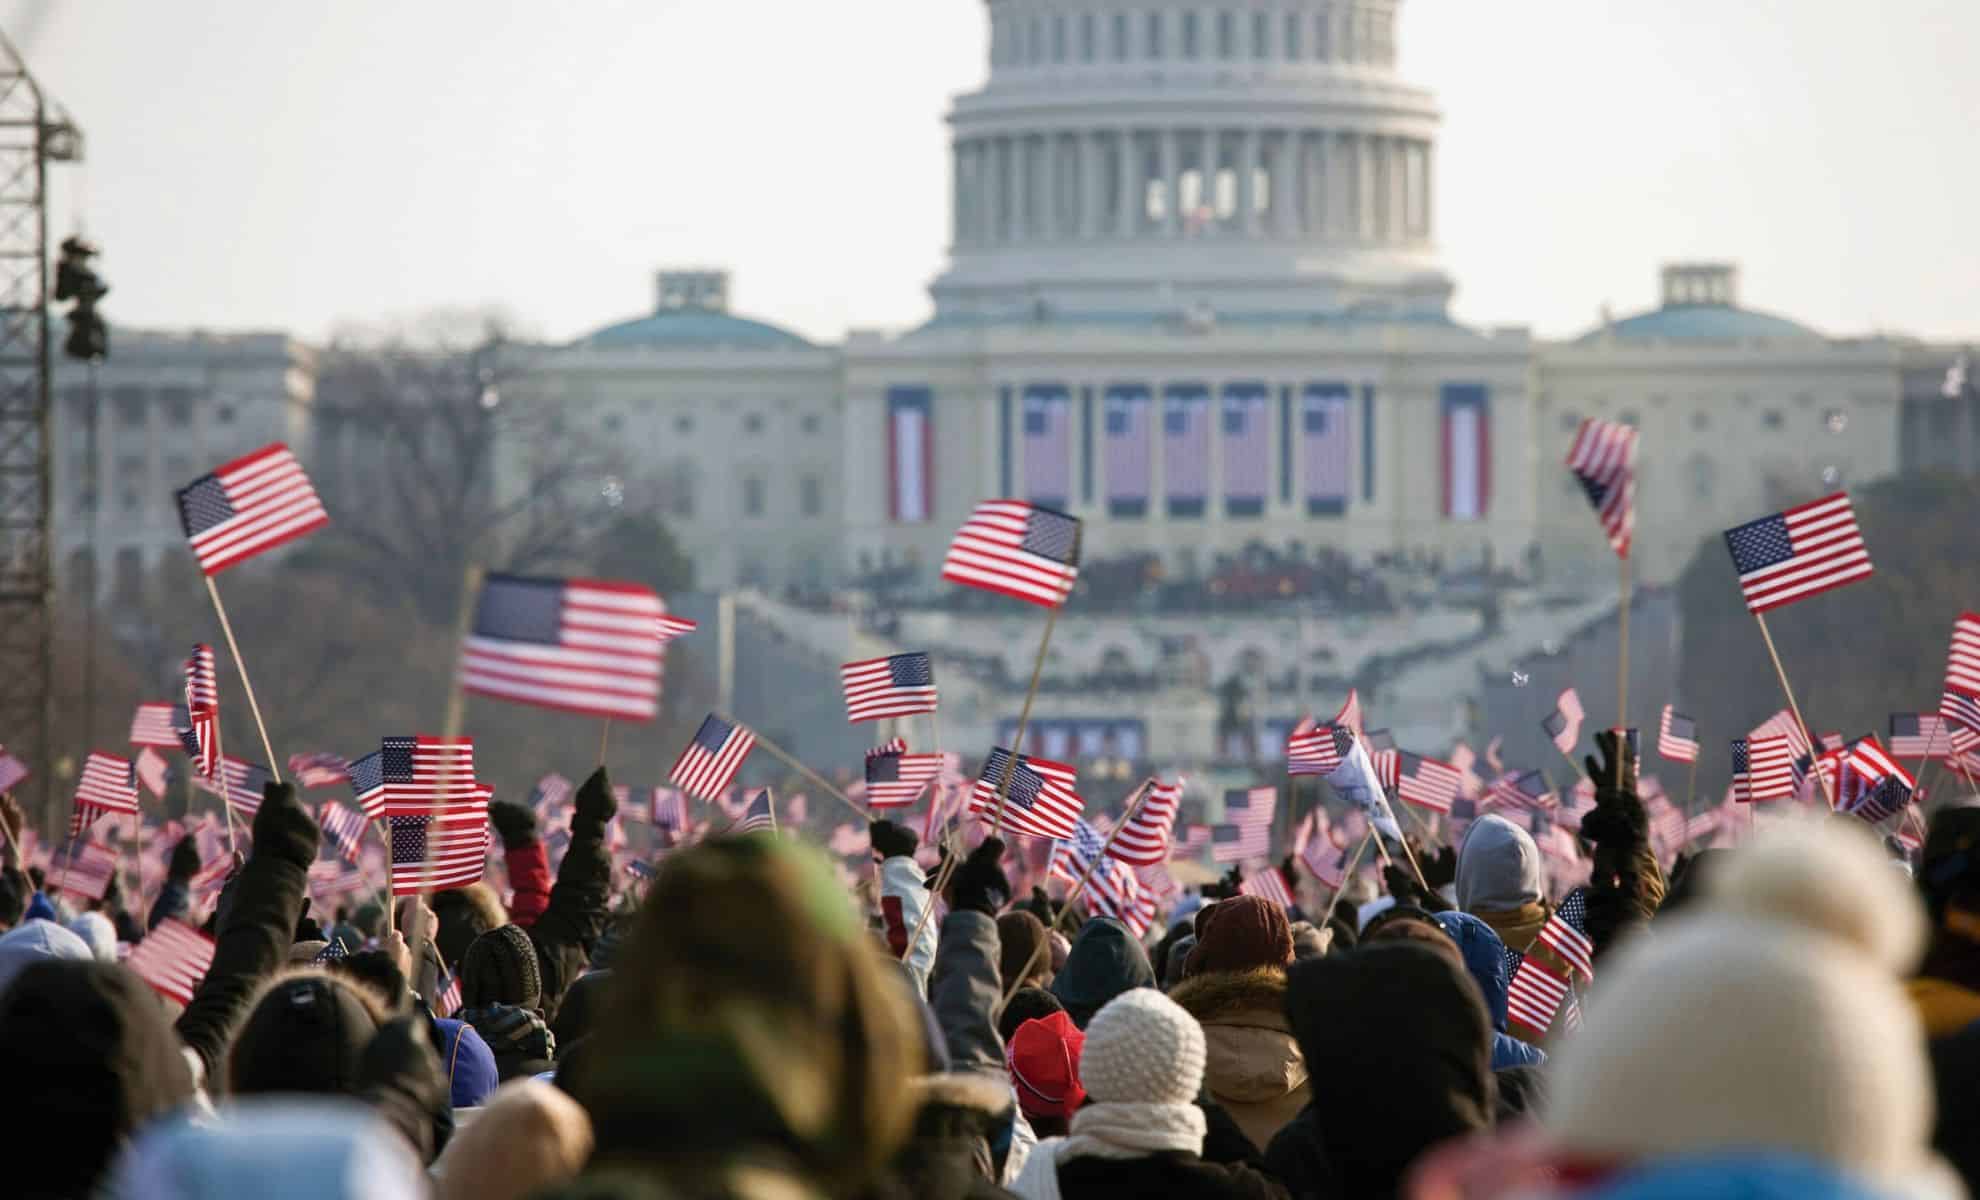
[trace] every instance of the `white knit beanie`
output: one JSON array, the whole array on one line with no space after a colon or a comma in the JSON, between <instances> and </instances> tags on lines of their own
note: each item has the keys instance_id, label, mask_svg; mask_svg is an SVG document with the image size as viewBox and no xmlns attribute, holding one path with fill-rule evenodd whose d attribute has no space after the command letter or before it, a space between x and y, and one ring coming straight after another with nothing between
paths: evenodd
<instances>
[{"instance_id":1,"label":"white knit beanie","mask_svg":"<svg viewBox=\"0 0 1980 1200\"><path fill-rule=\"evenodd\" d=\"M1736 854L1712 882L1701 908L1661 922L1602 963L1583 1027L1553 1061L1553 1094L1546 1122L1561 1148L1581 1155L1638 1161L1725 1148L1796 1152L1870 1180L1892 1183L1934 1172L1928 1149L1933 1109L1931 1079L1919 1022L1897 976L1917 962L1925 928L1916 900L1869 835L1826 821L1782 829Z\"/></svg>"},{"instance_id":2,"label":"white knit beanie","mask_svg":"<svg viewBox=\"0 0 1980 1200\"><path fill-rule=\"evenodd\" d=\"M1088 1023L1079 1067L1081 1080L1091 1102L1102 1103L1192 1104L1199 1094L1206 1065L1206 1039L1196 1019L1166 996L1150 988L1137 988L1121 994L1102 1007Z\"/></svg>"}]
</instances>

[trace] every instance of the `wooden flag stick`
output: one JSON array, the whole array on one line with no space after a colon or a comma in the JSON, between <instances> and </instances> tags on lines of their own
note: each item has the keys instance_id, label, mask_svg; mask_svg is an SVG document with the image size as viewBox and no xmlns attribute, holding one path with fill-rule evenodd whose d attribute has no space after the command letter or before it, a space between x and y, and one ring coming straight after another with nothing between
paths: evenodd
<instances>
[{"instance_id":1,"label":"wooden flag stick","mask_svg":"<svg viewBox=\"0 0 1980 1200\"><path fill-rule=\"evenodd\" d=\"M443 718L442 737L450 741L457 737L464 722L465 695L461 680L461 666L485 569L478 564L470 562L464 568L457 601L456 657ZM408 983L416 989L423 966L426 937L426 922L423 915L431 888L423 888L412 896L411 922L413 927L407 938L413 971ZM391 889L393 859L391 841L384 828L379 828L385 851L383 896L388 919L393 913ZM452 757L442 756L438 787L443 795L448 787ZM381 816L378 823L389 825L389 818ZM603 766L603 747L601 742L600 765Z\"/></svg>"},{"instance_id":2,"label":"wooden flag stick","mask_svg":"<svg viewBox=\"0 0 1980 1200\"><path fill-rule=\"evenodd\" d=\"M1346 884L1352 877L1371 839L1380 840L1372 824L1344 867L1340 883L1332 889L1326 903L1320 910L1321 924L1331 918L1332 910Z\"/></svg>"},{"instance_id":3,"label":"wooden flag stick","mask_svg":"<svg viewBox=\"0 0 1980 1200\"><path fill-rule=\"evenodd\" d=\"M601 734L598 755L598 765L605 766L610 731L612 723L611 718L606 718L602 721Z\"/></svg>"},{"instance_id":4,"label":"wooden flag stick","mask_svg":"<svg viewBox=\"0 0 1980 1200\"><path fill-rule=\"evenodd\" d=\"M1626 554L1619 558L1620 584L1618 692L1618 729L1628 729L1627 710L1629 667L1629 623L1631 603L1631 581L1630 559Z\"/></svg>"},{"instance_id":5,"label":"wooden flag stick","mask_svg":"<svg viewBox=\"0 0 1980 1200\"><path fill-rule=\"evenodd\" d=\"M871 813L854 802L841 790L759 732L752 729L754 745L767 751L805 778L837 799L862 820L871 821ZM717 717L735 726L742 723L723 713L716 713Z\"/></svg>"},{"instance_id":6,"label":"wooden flag stick","mask_svg":"<svg viewBox=\"0 0 1980 1200\"><path fill-rule=\"evenodd\" d=\"M1805 736L1809 736L1807 723L1802 718L1763 613L1755 613L1755 618L1763 635L1763 639L1790 707L1790 711ZM1817 774L1823 785L1825 795L1832 810L1837 806L1833 782L1818 770Z\"/></svg>"},{"instance_id":7,"label":"wooden flag stick","mask_svg":"<svg viewBox=\"0 0 1980 1200\"><path fill-rule=\"evenodd\" d=\"M1120 820L1110 831L1097 856L1087 864L1086 868L1062 899L1060 910L1048 932L1048 936L1035 947L1025 966L1012 980L1006 981L1004 1003L1008 1004L1023 979L1029 977L1039 964L1039 957L1049 951L1050 934L1059 931L1071 909L1071 904L1106 858L1111 847L1121 831L1133 818L1151 789L1152 779L1142 784ZM931 895L928 909L932 911L935 896ZM911 937L908 946L914 945Z\"/></svg>"},{"instance_id":8,"label":"wooden flag stick","mask_svg":"<svg viewBox=\"0 0 1980 1200\"><path fill-rule=\"evenodd\" d=\"M1050 611L1038 648L1033 670L1010 751L1010 759L999 781L995 814L993 822L993 836L1001 836L1002 822L1007 802L1009 786L1024 745L1024 738L1030 713L1041 678L1043 666L1060 607L1055 605Z\"/></svg>"},{"instance_id":9,"label":"wooden flag stick","mask_svg":"<svg viewBox=\"0 0 1980 1200\"><path fill-rule=\"evenodd\" d=\"M133 915L137 921L144 922L147 918L144 903L144 891L140 839L140 815L135 809L131 814L132 819L130 838L132 861L136 882L136 898L138 902L137 910Z\"/></svg>"},{"instance_id":10,"label":"wooden flag stick","mask_svg":"<svg viewBox=\"0 0 1980 1200\"><path fill-rule=\"evenodd\" d=\"M274 751L234 634L227 614L212 575L205 575L205 582L238 672L268 760L268 768L274 781L278 783L283 781L279 762ZM224 766L222 776L224 789Z\"/></svg>"}]
</instances>

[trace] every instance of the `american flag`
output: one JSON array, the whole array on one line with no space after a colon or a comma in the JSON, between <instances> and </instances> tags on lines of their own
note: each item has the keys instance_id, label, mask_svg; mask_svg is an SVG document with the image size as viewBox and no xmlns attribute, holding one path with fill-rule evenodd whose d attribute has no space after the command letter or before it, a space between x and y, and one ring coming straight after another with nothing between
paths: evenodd
<instances>
[{"instance_id":1,"label":"american flag","mask_svg":"<svg viewBox=\"0 0 1980 1200\"><path fill-rule=\"evenodd\" d=\"M1686 839L1686 816L1662 793L1642 798L1650 831L1655 842L1660 843L1667 852L1674 853L1682 848Z\"/></svg>"},{"instance_id":2,"label":"american flag","mask_svg":"<svg viewBox=\"0 0 1980 1200\"><path fill-rule=\"evenodd\" d=\"M224 756L220 765L219 789L230 805L250 818L256 814L264 796L266 787L274 778L266 766L251 763L234 756ZM209 790L216 790L210 785L204 785Z\"/></svg>"},{"instance_id":3,"label":"american flag","mask_svg":"<svg viewBox=\"0 0 1980 1200\"><path fill-rule=\"evenodd\" d=\"M1980 692L1980 613L1964 613L1955 621L1948 655L1945 679L1947 687L1955 686L1970 692Z\"/></svg>"},{"instance_id":4,"label":"american flag","mask_svg":"<svg viewBox=\"0 0 1980 1200\"><path fill-rule=\"evenodd\" d=\"M1486 793L1486 800L1496 806L1527 811L1537 811L1553 807L1557 802L1541 771L1510 771L1502 775L1492 783Z\"/></svg>"},{"instance_id":5,"label":"american flag","mask_svg":"<svg viewBox=\"0 0 1980 1200\"><path fill-rule=\"evenodd\" d=\"M1629 425L1591 418L1583 420L1565 462L1581 485L1595 511L1613 550L1620 558L1629 556L1634 520L1634 469L1638 431Z\"/></svg>"},{"instance_id":6,"label":"american flag","mask_svg":"<svg viewBox=\"0 0 1980 1200\"><path fill-rule=\"evenodd\" d=\"M740 834L766 830L773 831L777 829L772 790L766 787L757 789L752 793L742 816L735 826L732 832Z\"/></svg>"},{"instance_id":7,"label":"american flag","mask_svg":"<svg viewBox=\"0 0 1980 1200\"><path fill-rule=\"evenodd\" d=\"M671 788L655 788L653 792L653 823L660 827L678 832L685 829L688 823L686 799L681 791Z\"/></svg>"},{"instance_id":8,"label":"american flag","mask_svg":"<svg viewBox=\"0 0 1980 1200\"><path fill-rule=\"evenodd\" d=\"M347 769L347 776L357 803L368 821L377 819L385 815L385 785L381 752L374 751L351 761Z\"/></svg>"},{"instance_id":9,"label":"american flag","mask_svg":"<svg viewBox=\"0 0 1980 1200\"><path fill-rule=\"evenodd\" d=\"M1209 492L1210 434L1210 400L1207 390L1194 384L1168 388L1163 400L1163 449L1168 505L1172 516L1196 515L1203 511Z\"/></svg>"},{"instance_id":10,"label":"american flag","mask_svg":"<svg viewBox=\"0 0 1980 1200\"><path fill-rule=\"evenodd\" d=\"M220 753L219 710L215 656L209 644L195 644L184 666L184 693L189 724L194 740L188 752L194 757L197 774L209 779L214 777Z\"/></svg>"},{"instance_id":11,"label":"american flag","mask_svg":"<svg viewBox=\"0 0 1980 1200\"><path fill-rule=\"evenodd\" d=\"M1032 502L1054 508L1065 506L1071 499L1071 462L1072 444L1069 393L1062 387L1027 388L1023 398L1023 459L1026 495Z\"/></svg>"},{"instance_id":12,"label":"american flag","mask_svg":"<svg viewBox=\"0 0 1980 1200\"><path fill-rule=\"evenodd\" d=\"M1980 740L1980 695L1953 687L1947 687L1942 694L1939 711L1947 724L1954 756L1962 755Z\"/></svg>"},{"instance_id":13,"label":"american flag","mask_svg":"<svg viewBox=\"0 0 1980 1200\"><path fill-rule=\"evenodd\" d=\"M1108 506L1111 515L1129 517L1145 515L1151 491L1150 412L1153 403L1145 387L1130 385L1108 388L1104 402L1104 463Z\"/></svg>"},{"instance_id":14,"label":"american flag","mask_svg":"<svg viewBox=\"0 0 1980 1200\"><path fill-rule=\"evenodd\" d=\"M652 811L651 789L637 788L627 785L614 785L613 792L617 804L616 823L650 823Z\"/></svg>"},{"instance_id":15,"label":"american flag","mask_svg":"<svg viewBox=\"0 0 1980 1200\"><path fill-rule=\"evenodd\" d=\"M713 801L731 784L738 770L753 748L755 740L754 732L740 723L731 723L710 713L670 770L670 781L692 796Z\"/></svg>"},{"instance_id":16,"label":"american flag","mask_svg":"<svg viewBox=\"0 0 1980 1200\"><path fill-rule=\"evenodd\" d=\"M1287 745L1287 770L1289 775L1329 775L1339 768L1354 746L1354 734L1351 728L1338 724L1311 726L1307 720L1289 734Z\"/></svg>"},{"instance_id":17,"label":"american flag","mask_svg":"<svg viewBox=\"0 0 1980 1200\"><path fill-rule=\"evenodd\" d=\"M1341 385L1317 385L1307 387L1302 398L1300 467L1309 516L1344 512L1349 495L1351 451L1347 388Z\"/></svg>"},{"instance_id":18,"label":"american flag","mask_svg":"<svg viewBox=\"0 0 1980 1200\"><path fill-rule=\"evenodd\" d=\"M382 739L379 762L384 787L383 810L389 816L415 815L458 806L471 806L479 797L473 757L473 738L467 737L447 738L421 735L413 736L389 736Z\"/></svg>"},{"instance_id":19,"label":"american flag","mask_svg":"<svg viewBox=\"0 0 1980 1200\"><path fill-rule=\"evenodd\" d=\"M1730 748L1732 775L1729 790L1734 799L1742 804L1753 801L1750 774L1750 747L1748 738L1731 739Z\"/></svg>"},{"instance_id":20,"label":"american flag","mask_svg":"<svg viewBox=\"0 0 1980 1200\"><path fill-rule=\"evenodd\" d=\"M1571 755L1579 740L1581 728L1585 715L1577 690L1570 686L1562 692L1557 700L1555 711L1541 721L1542 729L1563 753Z\"/></svg>"},{"instance_id":21,"label":"american flag","mask_svg":"<svg viewBox=\"0 0 1980 1200\"><path fill-rule=\"evenodd\" d=\"M165 759L149 746L142 747L134 762L134 777L156 797L162 800L170 782L170 770Z\"/></svg>"},{"instance_id":22,"label":"american flag","mask_svg":"<svg viewBox=\"0 0 1980 1200\"><path fill-rule=\"evenodd\" d=\"M209 577L265 551L318 530L330 523L326 511L300 464L286 446L275 442L197 479L176 493L183 528L203 573Z\"/></svg>"},{"instance_id":23,"label":"american flag","mask_svg":"<svg viewBox=\"0 0 1980 1200\"><path fill-rule=\"evenodd\" d=\"M1793 798L1799 784L1794 771L1794 754L1787 735L1775 733L1748 738L1749 774L1748 788L1752 799L1756 801L1773 801Z\"/></svg>"},{"instance_id":24,"label":"american flag","mask_svg":"<svg viewBox=\"0 0 1980 1200\"><path fill-rule=\"evenodd\" d=\"M1552 1026L1554 1017L1571 991L1568 977L1531 953L1520 958L1508 988L1508 1025L1533 1037L1544 1036Z\"/></svg>"},{"instance_id":25,"label":"american flag","mask_svg":"<svg viewBox=\"0 0 1980 1200\"><path fill-rule=\"evenodd\" d=\"M105 812L132 813L138 812L138 793L132 764L129 759L99 751L90 753L85 761L73 799L79 805L88 805Z\"/></svg>"},{"instance_id":26,"label":"american flag","mask_svg":"<svg viewBox=\"0 0 1980 1200\"><path fill-rule=\"evenodd\" d=\"M490 835L486 820L486 802L482 801L440 813L387 817L391 850L390 881L393 896L461 888L482 879Z\"/></svg>"},{"instance_id":27,"label":"american flag","mask_svg":"<svg viewBox=\"0 0 1980 1200\"><path fill-rule=\"evenodd\" d=\"M866 752L866 757L870 759L877 756L889 754L904 754L908 749L908 744L905 738L897 735L886 742L872 748Z\"/></svg>"},{"instance_id":28,"label":"american flag","mask_svg":"<svg viewBox=\"0 0 1980 1200\"><path fill-rule=\"evenodd\" d=\"M660 643L663 648L682 637L698 629L698 623L690 619L662 612L655 622Z\"/></svg>"},{"instance_id":29,"label":"american flag","mask_svg":"<svg viewBox=\"0 0 1980 1200\"><path fill-rule=\"evenodd\" d=\"M1262 511L1272 473L1271 464L1270 399L1263 385L1228 385L1221 396L1222 416L1223 481L1229 511L1240 515Z\"/></svg>"},{"instance_id":30,"label":"american flag","mask_svg":"<svg viewBox=\"0 0 1980 1200\"><path fill-rule=\"evenodd\" d=\"M1235 824L1270 828L1276 816L1278 793L1276 786L1266 785L1247 789L1226 789L1224 793L1224 811L1226 821Z\"/></svg>"},{"instance_id":31,"label":"american flag","mask_svg":"<svg viewBox=\"0 0 1980 1200\"><path fill-rule=\"evenodd\" d=\"M1363 736L1364 724L1363 713L1357 689L1351 687L1348 696L1330 723L1351 730L1358 737ZM1377 739L1388 739L1388 730L1369 731L1367 736L1371 743ZM1393 746L1393 741L1385 741L1386 745Z\"/></svg>"},{"instance_id":32,"label":"american flag","mask_svg":"<svg viewBox=\"0 0 1980 1200\"><path fill-rule=\"evenodd\" d=\"M1339 889L1345 881L1348 865L1353 856L1353 848L1336 845L1327 839L1315 839L1299 855L1301 862L1322 885L1331 889Z\"/></svg>"},{"instance_id":33,"label":"american flag","mask_svg":"<svg viewBox=\"0 0 1980 1200\"><path fill-rule=\"evenodd\" d=\"M360 865L340 859L329 859L310 864L307 875L311 891L321 900L329 900L367 890L369 886Z\"/></svg>"},{"instance_id":34,"label":"american flag","mask_svg":"<svg viewBox=\"0 0 1980 1200\"><path fill-rule=\"evenodd\" d=\"M129 740L133 745L177 749L182 745L173 724L173 705L169 702L148 702L137 705L131 726Z\"/></svg>"},{"instance_id":35,"label":"american flag","mask_svg":"<svg viewBox=\"0 0 1980 1200\"><path fill-rule=\"evenodd\" d=\"M1014 835L1058 839L1072 836L1074 825L1083 812L1084 800L1077 793L1077 772L1073 766L1021 754L1014 756L1009 749L998 747L992 749L971 792L968 813L991 823L997 818L999 789L1009 774L1007 800L1003 812L1003 828Z\"/></svg>"},{"instance_id":36,"label":"american flag","mask_svg":"<svg viewBox=\"0 0 1980 1200\"><path fill-rule=\"evenodd\" d=\"M1170 859L1199 859L1205 849L1211 845L1213 836L1212 826L1202 824L1191 824L1185 828L1183 836L1175 841L1171 850Z\"/></svg>"},{"instance_id":37,"label":"american flag","mask_svg":"<svg viewBox=\"0 0 1980 1200\"><path fill-rule=\"evenodd\" d=\"M1454 767L1441 761L1407 752L1398 752L1395 788L1398 798L1433 811L1448 813L1461 791L1462 777Z\"/></svg>"},{"instance_id":38,"label":"american flag","mask_svg":"<svg viewBox=\"0 0 1980 1200\"><path fill-rule=\"evenodd\" d=\"M1060 607L1070 594L1077 576L1080 544L1080 520L1063 513L1016 500L993 500L980 503L954 537L944 561L942 577L945 581L992 591L1046 607Z\"/></svg>"},{"instance_id":39,"label":"american flag","mask_svg":"<svg viewBox=\"0 0 1980 1200\"><path fill-rule=\"evenodd\" d=\"M215 940L179 920L167 918L154 927L133 948L123 963L159 994L182 1005L187 1005L209 969L215 950Z\"/></svg>"},{"instance_id":40,"label":"american flag","mask_svg":"<svg viewBox=\"0 0 1980 1200\"><path fill-rule=\"evenodd\" d=\"M572 785L569 780L559 774L551 773L540 778L533 787L528 802L540 818L547 819L552 811L569 801L572 794Z\"/></svg>"},{"instance_id":41,"label":"american flag","mask_svg":"<svg viewBox=\"0 0 1980 1200\"><path fill-rule=\"evenodd\" d=\"M1660 754L1671 761L1695 763L1700 749L1695 720L1675 710L1673 705L1668 704L1663 707L1660 723L1658 746Z\"/></svg>"},{"instance_id":42,"label":"american flag","mask_svg":"<svg viewBox=\"0 0 1980 1200\"><path fill-rule=\"evenodd\" d=\"M1888 728L1891 753L1906 758L1931 758L1943 760L1949 757L1951 747L1946 718L1936 713L1890 713Z\"/></svg>"},{"instance_id":43,"label":"american flag","mask_svg":"<svg viewBox=\"0 0 1980 1200\"><path fill-rule=\"evenodd\" d=\"M496 574L485 580L461 657L461 685L469 692L561 711L620 720L647 721L657 716L663 671L664 643L660 623L666 612L662 598L650 588L624 582Z\"/></svg>"},{"instance_id":44,"label":"american flag","mask_svg":"<svg viewBox=\"0 0 1980 1200\"><path fill-rule=\"evenodd\" d=\"M221 891L235 866L234 856L216 847L211 853L202 849L202 868L191 880L191 888L194 894L204 902L210 900Z\"/></svg>"},{"instance_id":45,"label":"american flag","mask_svg":"<svg viewBox=\"0 0 1980 1200\"><path fill-rule=\"evenodd\" d=\"M445 985L439 988L431 1006L435 1019L447 1019L460 1009L462 1002L462 988L458 973L449 976Z\"/></svg>"},{"instance_id":46,"label":"american flag","mask_svg":"<svg viewBox=\"0 0 1980 1200\"><path fill-rule=\"evenodd\" d=\"M923 789L941 773L945 756L938 753L912 754L868 754L865 765L868 804L874 808L910 807L915 803Z\"/></svg>"},{"instance_id":47,"label":"american flag","mask_svg":"<svg viewBox=\"0 0 1980 1200\"><path fill-rule=\"evenodd\" d=\"M1689 845L1709 836L1716 832L1721 824L1722 816L1721 810L1715 807L1689 817L1685 831L1685 843Z\"/></svg>"},{"instance_id":48,"label":"american flag","mask_svg":"<svg viewBox=\"0 0 1980 1200\"><path fill-rule=\"evenodd\" d=\"M1271 825L1269 821L1261 822L1244 821L1215 825L1212 830L1212 857L1215 862L1229 864L1267 858L1270 852Z\"/></svg>"},{"instance_id":49,"label":"american flag","mask_svg":"<svg viewBox=\"0 0 1980 1200\"><path fill-rule=\"evenodd\" d=\"M30 774L24 762L0 746L0 793L9 790Z\"/></svg>"},{"instance_id":50,"label":"american flag","mask_svg":"<svg viewBox=\"0 0 1980 1200\"><path fill-rule=\"evenodd\" d=\"M288 766L301 788L308 789L340 786L348 781L348 762L343 756L328 752L308 752L289 755Z\"/></svg>"},{"instance_id":51,"label":"american flag","mask_svg":"<svg viewBox=\"0 0 1980 1200\"><path fill-rule=\"evenodd\" d=\"M117 855L115 849L93 842L72 843L66 850L55 855L45 875L47 888L67 891L74 895L96 900L103 898L116 871Z\"/></svg>"},{"instance_id":52,"label":"american flag","mask_svg":"<svg viewBox=\"0 0 1980 1200\"><path fill-rule=\"evenodd\" d=\"M1757 615L1872 575L1873 571L1848 494L1838 493L1727 530L1725 536L1749 611Z\"/></svg>"},{"instance_id":53,"label":"american flag","mask_svg":"<svg viewBox=\"0 0 1980 1200\"><path fill-rule=\"evenodd\" d=\"M333 800L324 802L319 811L319 821L323 830L344 858L353 863L358 862L360 838L368 822L366 817L360 812Z\"/></svg>"},{"instance_id":54,"label":"american flag","mask_svg":"<svg viewBox=\"0 0 1980 1200\"><path fill-rule=\"evenodd\" d=\"M1268 866L1253 872L1240 880L1239 890L1242 894L1264 898L1274 902L1285 908L1294 907L1295 900L1282 872L1276 867Z\"/></svg>"},{"instance_id":55,"label":"american flag","mask_svg":"<svg viewBox=\"0 0 1980 1200\"><path fill-rule=\"evenodd\" d=\"M1584 981L1592 983L1594 976L1593 957L1594 945L1587 932L1586 890L1577 888L1566 897L1543 927L1535 941L1551 949Z\"/></svg>"},{"instance_id":56,"label":"american flag","mask_svg":"<svg viewBox=\"0 0 1980 1200\"><path fill-rule=\"evenodd\" d=\"M937 708L937 693L929 655L923 651L845 663L840 670L849 723L935 712Z\"/></svg>"},{"instance_id":57,"label":"american flag","mask_svg":"<svg viewBox=\"0 0 1980 1200\"><path fill-rule=\"evenodd\" d=\"M1109 851L1111 856L1136 867L1155 867L1167 862L1170 856L1170 843L1185 781L1179 777L1175 783L1165 783L1158 777L1151 777L1144 785L1147 791L1134 815L1120 828Z\"/></svg>"},{"instance_id":58,"label":"american flag","mask_svg":"<svg viewBox=\"0 0 1980 1200\"><path fill-rule=\"evenodd\" d=\"M1086 883L1082 895L1090 912L1120 920L1139 936L1145 932L1155 916L1156 900L1143 892L1139 878L1127 864L1101 855L1105 840L1087 821L1077 819L1072 837L1055 843L1047 874L1071 885L1085 877Z\"/></svg>"},{"instance_id":59,"label":"american flag","mask_svg":"<svg viewBox=\"0 0 1980 1200\"><path fill-rule=\"evenodd\" d=\"M1853 801L1846 810L1874 825L1895 814L1912 801L1917 781L1880 746L1874 735L1860 739L1848 747L1845 762L1846 774L1852 778Z\"/></svg>"},{"instance_id":60,"label":"american flag","mask_svg":"<svg viewBox=\"0 0 1980 1200\"><path fill-rule=\"evenodd\" d=\"M1586 933L1586 890L1578 887L1565 898L1536 937L1534 945L1518 962L1508 992L1508 1018L1535 1037L1547 1033L1564 1001L1571 1001L1570 975L1579 976L1592 983L1594 945ZM1558 958L1565 970L1556 967L1539 956L1542 946Z\"/></svg>"}]
</instances>

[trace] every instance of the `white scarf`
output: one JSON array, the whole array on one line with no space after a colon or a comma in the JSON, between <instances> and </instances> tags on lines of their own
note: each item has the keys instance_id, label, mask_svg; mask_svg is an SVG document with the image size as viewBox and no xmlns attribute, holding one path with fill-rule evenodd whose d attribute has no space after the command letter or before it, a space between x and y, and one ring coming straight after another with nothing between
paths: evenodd
<instances>
[{"instance_id":1,"label":"white scarf","mask_svg":"<svg viewBox=\"0 0 1980 1200\"><path fill-rule=\"evenodd\" d=\"M1028 1200L1061 1200L1057 1175L1058 1163L1082 1157L1133 1159L1160 1152L1200 1154L1208 1128L1203 1112L1194 1104L1115 1103L1092 1103L1078 1110L1072 1118L1070 1136L1043 1140L1034 1147L1015 1180L1008 1185L1015 1194Z\"/></svg>"}]
</instances>

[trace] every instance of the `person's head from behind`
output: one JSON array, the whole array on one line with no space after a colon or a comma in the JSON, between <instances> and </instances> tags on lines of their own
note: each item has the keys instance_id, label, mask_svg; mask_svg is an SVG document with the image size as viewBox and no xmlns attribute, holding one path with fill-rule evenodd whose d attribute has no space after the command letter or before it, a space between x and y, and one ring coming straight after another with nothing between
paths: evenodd
<instances>
[{"instance_id":1,"label":"person's head from behind","mask_svg":"<svg viewBox=\"0 0 1980 1200\"><path fill-rule=\"evenodd\" d=\"M711 840L668 856L648 890L636 926L620 951L586 1050L589 1064L574 1085L597 1130L596 1162L669 1173L708 1168L764 1152L780 1155L816 1185L833 1192L854 1190L895 1152L908 1132L915 1104L904 1084L922 1071L919 1035L891 965L875 949L825 861L814 852L779 837L765 835Z\"/></svg>"},{"instance_id":2,"label":"person's head from behind","mask_svg":"<svg viewBox=\"0 0 1980 1200\"><path fill-rule=\"evenodd\" d=\"M358 978L313 966L294 966L279 973L266 985L232 1040L226 1058L226 1089L235 1094L288 1093L351 1093L357 1089L363 1052L392 1013L387 999Z\"/></svg>"}]
</instances>

